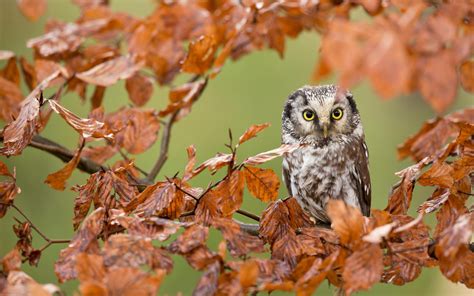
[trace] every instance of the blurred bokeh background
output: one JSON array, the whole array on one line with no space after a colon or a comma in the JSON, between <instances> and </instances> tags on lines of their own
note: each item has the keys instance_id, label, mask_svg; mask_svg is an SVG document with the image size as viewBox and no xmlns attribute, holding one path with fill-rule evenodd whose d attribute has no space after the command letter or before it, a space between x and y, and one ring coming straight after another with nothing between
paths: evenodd
<instances>
[{"instance_id":1,"label":"blurred bokeh background","mask_svg":"<svg viewBox=\"0 0 474 296\"><path fill-rule=\"evenodd\" d=\"M159 177L170 176L183 169L186 163L186 147L192 144L196 145L198 161L202 161L225 149L224 144L228 142L228 128L232 129L235 139L251 124L268 122L273 125L255 139L243 145L238 154L241 160L248 156L279 146L281 109L288 94L300 86L311 83L310 77L318 57L319 37L315 32L302 34L297 40L287 40L285 59L280 59L275 52L267 50L250 54L235 62L226 63L221 74L211 81L200 100L195 104L190 115L175 125L172 135L169 159ZM397 161L396 146L412 133L416 132L424 121L436 115L417 93L384 101L375 95L369 84L364 83L353 90L362 117L370 153L370 166L373 188L373 208L383 209L386 205L388 192L397 179L394 173L410 164L410 161ZM21 156L9 159L0 157L12 169L16 167L17 183L23 191L14 201L49 238L71 238L73 231L71 223L75 193L68 189L63 192L55 191L43 183L47 175L62 167L63 163L52 156L28 147ZM79 15L79 10L67 0L49 0L46 14L36 23L28 22L17 9L15 0L0 0L0 49L13 51L32 60L32 51L26 47L26 40L42 34L45 21L50 18L72 21ZM437 268L424 269L419 279L402 287L378 284L369 292L360 294L377 295L469 295L468 290L464 286L451 283L441 275ZM200 274L191 269L182 258L174 257L175 263L174 272L165 279L159 295L191 294ZM24 266L24 270L40 283L57 283L53 266L60 250L65 245L53 245L44 252L38 267ZM54 114L52 120L42 134L74 150L77 144L77 134ZM12 231L13 217L23 220L15 211L11 210L0 222L0 258L15 246L16 239ZM113 10L124 11L137 16L146 16L153 10L155 3L151 0L112 0L111 5ZM109 112L129 103L123 82L107 90L105 98L106 111ZM67 94L62 101L65 106L79 115L86 116L90 108L89 104L80 101L76 94ZM148 171L158 155L159 141L151 149L136 159L136 165ZM156 86L152 98L146 107L159 109L166 105L168 88ZM243 209L259 215L266 206L245 192ZM460 90L456 101L449 111L474 105L474 99ZM418 205L429 196L430 191L417 188L413 198L412 215ZM87 174L76 171L68 183L68 187L86 182ZM206 172L194 181L194 186L205 186L210 177ZM316 292L322 295L331 295L335 292L324 282ZM70 295L76 290L77 282L72 281L60 286ZM267 165L279 173L281 169L280 160L274 160ZM215 247L220 238L215 232L211 237L210 244ZM34 244L37 248L44 243L38 235L34 235ZM279 193L282 198L287 195L283 185ZM323 83L334 83L336 78L332 77ZM185 78L179 78L176 83L182 82Z\"/></svg>"}]
</instances>

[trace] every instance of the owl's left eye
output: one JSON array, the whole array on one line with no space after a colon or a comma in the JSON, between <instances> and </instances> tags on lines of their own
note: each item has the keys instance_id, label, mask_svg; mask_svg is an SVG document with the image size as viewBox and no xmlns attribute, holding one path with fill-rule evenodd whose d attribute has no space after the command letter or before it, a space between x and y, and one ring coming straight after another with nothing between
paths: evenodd
<instances>
[{"instance_id":1,"label":"owl's left eye","mask_svg":"<svg viewBox=\"0 0 474 296\"><path fill-rule=\"evenodd\" d=\"M334 120L340 120L342 118L343 114L343 110L341 108L337 108L333 110L331 116Z\"/></svg>"},{"instance_id":2,"label":"owl's left eye","mask_svg":"<svg viewBox=\"0 0 474 296\"><path fill-rule=\"evenodd\" d=\"M304 112L303 110L303 118L307 121L311 121L315 119L315 113L313 111L309 110L305 110Z\"/></svg>"}]
</instances>

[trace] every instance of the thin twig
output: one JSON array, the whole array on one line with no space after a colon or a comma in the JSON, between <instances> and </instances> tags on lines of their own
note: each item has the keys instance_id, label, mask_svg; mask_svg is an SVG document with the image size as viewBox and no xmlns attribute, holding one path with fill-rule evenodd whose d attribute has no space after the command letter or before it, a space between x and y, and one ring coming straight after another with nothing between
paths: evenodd
<instances>
[{"instance_id":1,"label":"thin twig","mask_svg":"<svg viewBox=\"0 0 474 296\"><path fill-rule=\"evenodd\" d=\"M48 243L38 250L42 251L48 247L53 244L68 243L72 240L66 239L51 239L46 236L26 215L22 210L15 205L13 204L8 205L13 208L26 220L33 230L34 230ZM22 222L15 218L14 218L18 223L22 223Z\"/></svg>"},{"instance_id":2,"label":"thin twig","mask_svg":"<svg viewBox=\"0 0 474 296\"><path fill-rule=\"evenodd\" d=\"M179 110L172 114L168 121L165 125L164 131L162 137L159 156L152 169L148 174L148 176L144 180L148 183L153 183L161 169L165 163L168 157L168 152L172 126L179 112Z\"/></svg>"}]
</instances>

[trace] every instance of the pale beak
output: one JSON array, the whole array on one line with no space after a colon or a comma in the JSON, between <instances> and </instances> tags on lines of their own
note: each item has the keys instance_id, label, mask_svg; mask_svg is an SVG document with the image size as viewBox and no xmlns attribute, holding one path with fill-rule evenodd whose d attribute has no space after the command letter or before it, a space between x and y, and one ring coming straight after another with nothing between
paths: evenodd
<instances>
[{"instance_id":1,"label":"pale beak","mask_svg":"<svg viewBox=\"0 0 474 296\"><path fill-rule=\"evenodd\" d=\"M322 123L323 134L324 138L327 138L328 136L328 132L329 134L328 130L329 124L328 122L322 122L321 125Z\"/></svg>"}]
</instances>

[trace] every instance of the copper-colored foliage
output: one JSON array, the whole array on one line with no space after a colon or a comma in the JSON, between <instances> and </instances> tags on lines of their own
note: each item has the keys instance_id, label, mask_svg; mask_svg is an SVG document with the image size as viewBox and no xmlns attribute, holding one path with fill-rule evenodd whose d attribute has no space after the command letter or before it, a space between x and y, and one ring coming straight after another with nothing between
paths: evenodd
<instances>
[{"instance_id":1,"label":"copper-colored foliage","mask_svg":"<svg viewBox=\"0 0 474 296\"><path fill-rule=\"evenodd\" d=\"M69 178L74 170L77 166L80 160L82 150L84 146L82 142L80 146L76 151L73 158L61 169L55 173L49 174L45 181L49 186L57 190L61 190L61 191L65 189L66 182Z\"/></svg>"},{"instance_id":2,"label":"copper-colored foliage","mask_svg":"<svg viewBox=\"0 0 474 296\"><path fill-rule=\"evenodd\" d=\"M78 132L79 132L82 137L86 139L90 137L99 138L112 138L113 134L108 130L104 127L104 123L96 120L92 118L84 119L86 118L81 118L74 114L70 111L62 106L54 100L50 100L49 103L52 109L57 113L63 117L66 122Z\"/></svg>"},{"instance_id":3,"label":"copper-colored foliage","mask_svg":"<svg viewBox=\"0 0 474 296\"><path fill-rule=\"evenodd\" d=\"M151 79L137 72L132 76L126 79L126 89L129 95L130 100L137 106L142 106L146 104L150 99L152 95L153 91L153 83Z\"/></svg>"},{"instance_id":4,"label":"copper-colored foliage","mask_svg":"<svg viewBox=\"0 0 474 296\"><path fill-rule=\"evenodd\" d=\"M210 35L205 35L200 37L196 40L192 41L189 46L189 50L182 66L182 70L186 72L197 74L202 74L206 72L211 66L213 62L214 58L214 54L217 48L217 43L214 36Z\"/></svg>"},{"instance_id":5,"label":"copper-colored foliage","mask_svg":"<svg viewBox=\"0 0 474 296\"><path fill-rule=\"evenodd\" d=\"M278 192L280 185L279 178L272 169L262 169L250 166L246 166L244 170L247 186L250 192L256 197L265 202L274 201L278 196Z\"/></svg>"},{"instance_id":6,"label":"copper-colored foliage","mask_svg":"<svg viewBox=\"0 0 474 296\"><path fill-rule=\"evenodd\" d=\"M165 253L165 251L153 245L150 240L144 240L140 238L136 238L125 234L117 234L108 238L103 248L103 253L104 265L107 267L139 267L146 264L153 269L161 269L171 271L173 264L170 258Z\"/></svg>"},{"instance_id":7,"label":"copper-colored foliage","mask_svg":"<svg viewBox=\"0 0 474 296\"><path fill-rule=\"evenodd\" d=\"M466 122L474 124L474 108L468 108L461 111L453 113L443 118L440 118L426 122L419 132L414 135L398 147L398 156L402 159L411 156L416 161L420 161L424 158L433 154L444 146L449 138L458 136L459 128L452 122Z\"/></svg>"},{"instance_id":8,"label":"copper-colored foliage","mask_svg":"<svg viewBox=\"0 0 474 296\"><path fill-rule=\"evenodd\" d=\"M29 144L33 136L35 135L37 127L37 122L40 104L39 100L43 90L48 87L51 82L61 74L60 70L57 70L41 82L25 99L20 106L20 111L18 117L3 128L3 139L4 147L0 148L0 154L9 156L21 154L22 150Z\"/></svg>"},{"instance_id":9,"label":"copper-colored foliage","mask_svg":"<svg viewBox=\"0 0 474 296\"><path fill-rule=\"evenodd\" d=\"M364 218L359 210L351 206L346 204L340 200L333 200L329 199L327 206L327 213L331 220L331 226L334 230L340 237L340 242L345 245L351 245L356 246L360 241L361 237L364 233Z\"/></svg>"},{"instance_id":10,"label":"copper-colored foliage","mask_svg":"<svg viewBox=\"0 0 474 296\"><path fill-rule=\"evenodd\" d=\"M297 149L300 145L301 144L283 144L278 148L265 152L256 155L248 158L244 161L245 164L250 165L258 165L264 163L273 159L281 156L287 153L290 153Z\"/></svg>"},{"instance_id":11,"label":"copper-colored foliage","mask_svg":"<svg viewBox=\"0 0 474 296\"><path fill-rule=\"evenodd\" d=\"M80 253L99 254L99 245L97 239L98 234L102 231L102 226L104 214L104 208L99 208L91 213L84 222L80 230L75 235L68 246L60 252L59 257L55 265L55 272L60 282L75 278L77 277L76 265L77 257Z\"/></svg>"},{"instance_id":12,"label":"copper-colored foliage","mask_svg":"<svg viewBox=\"0 0 474 296\"><path fill-rule=\"evenodd\" d=\"M149 216L156 215L163 218L175 219L181 216L181 215L185 210L186 202L184 193L182 191L178 190L175 184L170 182L158 182L155 184L147 187L136 199L140 203L135 211L145 216Z\"/></svg>"},{"instance_id":13,"label":"copper-colored foliage","mask_svg":"<svg viewBox=\"0 0 474 296\"><path fill-rule=\"evenodd\" d=\"M47 1L45 0L18 0L17 3L18 7L23 15L31 21L36 21L45 13L47 6Z\"/></svg>"},{"instance_id":14,"label":"copper-colored foliage","mask_svg":"<svg viewBox=\"0 0 474 296\"><path fill-rule=\"evenodd\" d=\"M125 149L129 152L134 154L138 154L143 152L150 148L156 141L158 132L160 128L160 124L155 111L151 109L127 108L123 108L116 112L108 114L104 122L115 131L115 138L116 144Z\"/></svg>"},{"instance_id":15,"label":"copper-colored foliage","mask_svg":"<svg viewBox=\"0 0 474 296\"><path fill-rule=\"evenodd\" d=\"M0 161L0 176L5 176L7 179L0 181L0 218L2 218L6 213L8 207L13 201L16 195L21 192L20 188L16 186L16 180L15 171L13 171L13 174L9 172L8 167L4 163Z\"/></svg>"},{"instance_id":16,"label":"copper-colored foliage","mask_svg":"<svg viewBox=\"0 0 474 296\"><path fill-rule=\"evenodd\" d=\"M110 60L109 60L94 67L84 72L78 73L77 72L76 77L88 83L102 86L106 87L115 84L118 80L123 79L127 79L131 77L134 73L140 69L140 65L136 64L132 57L128 56L121 56Z\"/></svg>"},{"instance_id":17,"label":"copper-colored foliage","mask_svg":"<svg viewBox=\"0 0 474 296\"><path fill-rule=\"evenodd\" d=\"M227 242L227 246L229 249L232 256L242 256L250 254L252 252L261 252L264 250L263 245L263 241L256 237L242 231L239 225L235 222L230 219L220 218L213 221L213 225L217 228L222 232L223 236Z\"/></svg>"},{"instance_id":18,"label":"copper-colored foliage","mask_svg":"<svg viewBox=\"0 0 474 296\"><path fill-rule=\"evenodd\" d=\"M378 282L403 285L416 279L425 267L438 266L447 279L474 288L474 257L470 240L474 227L471 202L474 166L474 109L468 108L430 121L398 148L398 158L412 158L416 163L399 172L400 182L393 187L385 210L371 209L371 217L363 217L359 210L339 200L329 199L326 209L332 226L316 224L303 210L295 198L278 199L279 177L272 170L259 167L263 163L295 151L300 145L285 145L240 161L239 147L270 125L266 123L249 126L229 153L220 153L198 165L194 145L187 147L188 160L182 172L159 171L170 152L173 125L190 113L193 106L229 59L236 60L257 50L271 49L283 58L287 39L311 30L322 33L321 55L314 71L314 79L321 79L335 73L341 87L351 87L368 78L377 94L386 99L418 91L439 115L454 102L459 86L472 93L473 83L471 4L468 0L450 1L400 0L240 1L159 1L147 17L137 17L109 8L109 0L73 0L80 10L79 18L70 22L47 20L45 34L26 42L34 51L32 61L9 51L0 51L0 117L6 124L0 136L4 142L0 155L17 156L28 145L44 150L68 162L62 169L48 176L45 182L62 191L75 168L91 174L85 183L72 189L77 192L72 223L75 233L71 241L47 238L14 201L19 191L14 167L0 162L0 218L11 208L26 218L12 228L18 240L15 247L1 260L0 294L45 295L60 291L56 286L38 284L20 270L22 261L37 266L44 248L66 242L54 267L60 282L78 279L78 292L84 295L156 295L163 278L172 271L174 257L180 256L201 273L194 295L243 295L280 290L311 296L325 279L346 294L369 289ZM75 153L67 151L68 143L55 143L40 136L53 110L79 133L82 143ZM103 106L107 89L122 81L133 106L122 105L112 112ZM161 110L142 109L152 98L155 82L170 88L168 101ZM64 108L61 94L73 91L91 111L86 119L79 117L77 111ZM20 11L31 20L38 19L46 6L44 0L17 0ZM245 182L250 193L268 205L263 213L248 213L243 208ZM143 170L140 156L158 141L161 146L151 174ZM416 197L418 217L408 216L415 188L418 184L432 189L432 195ZM370 21L353 21L355 7L360 7L371 17ZM203 189L191 183L198 174L212 182ZM423 221L425 216L436 211L436 223L431 230ZM208 239L216 233L222 239L216 250ZM37 233L46 240L46 245L35 250ZM194 74L186 83L175 79L181 73ZM32 91L25 99L20 89L24 84ZM260 223L248 224L240 222L243 215ZM163 121L162 140L157 139ZM122 158L108 163L118 153ZM101 140L91 145L93 138Z\"/></svg>"},{"instance_id":19,"label":"copper-colored foliage","mask_svg":"<svg viewBox=\"0 0 474 296\"><path fill-rule=\"evenodd\" d=\"M106 268L103 263L103 258L98 255L83 253L77 255L77 263L76 268L78 271L78 277L81 283L79 289L83 295L127 295L125 296L138 295L143 296L156 294L165 273L163 270L158 269L155 274L151 274L144 272L137 268L123 267L114 267Z\"/></svg>"},{"instance_id":20,"label":"copper-colored foliage","mask_svg":"<svg viewBox=\"0 0 474 296\"><path fill-rule=\"evenodd\" d=\"M362 244L358 249L347 258L345 264L343 273L344 287L345 291L349 296L353 291L366 290L373 286L375 283L379 282L384 268L382 259L383 253L378 244L369 244Z\"/></svg>"},{"instance_id":21,"label":"copper-colored foliage","mask_svg":"<svg viewBox=\"0 0 474 296\"><path fill-rule=\"evenodd\" d=\"M244 133L239 139L238 145L239 145L257 136L257 134L266 128L270 126L270 124L269 123L265 123L263 124L253 125L247 129Z\"/></svg>"}]
</instances>

